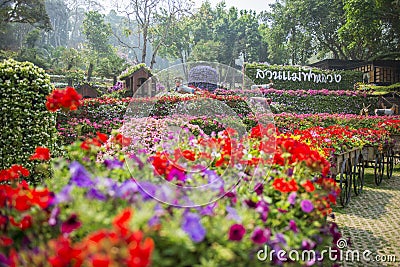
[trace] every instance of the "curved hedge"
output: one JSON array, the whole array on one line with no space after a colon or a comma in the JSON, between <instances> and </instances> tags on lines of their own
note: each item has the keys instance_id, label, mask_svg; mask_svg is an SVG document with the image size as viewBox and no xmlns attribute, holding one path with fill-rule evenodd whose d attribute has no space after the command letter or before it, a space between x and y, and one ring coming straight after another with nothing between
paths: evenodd
<instances>
[{"instance_id":1,"label":"curved hedge","mask_svg":"<svg viewBox=\"0 0 400 267\"><path fill-rule=\"evenodd\" d=\"M53 150L56 139L55 116L46 109L46 96L51 92L52 88L49 77L44 70L28 62L20 62L11 59L0 62L0 105L2 110L1 121L2 128L0 142L0 151L1 155L0 164L0 169L4 169L8 168L13 164L20 164L28 168L31 172L34 171L35 162L29 161L29 157L33 154L37 146L44 146Z\"/></svg>"},{"instance_id":2,"label":"curved hedge","mask_svg":"<svg viewBox=\"0 0 400 267\"><path fill-rule=\"evenodd\" d=\"M245 69L246 75L257 84L268 84L270 78L273 82L273 88L285 90L295 90L299 89L310 90L308 89L317 90L321 89L336 90L353 90L355 82L361 82L363 73L362 72L346 70L335 71L327 70L323 70L315 68L303 67L274 65L268 66L264 64L256 63L246 64ZM257 70L262 70L263 72L259 71Z\"/></svg>"}]
</instances>

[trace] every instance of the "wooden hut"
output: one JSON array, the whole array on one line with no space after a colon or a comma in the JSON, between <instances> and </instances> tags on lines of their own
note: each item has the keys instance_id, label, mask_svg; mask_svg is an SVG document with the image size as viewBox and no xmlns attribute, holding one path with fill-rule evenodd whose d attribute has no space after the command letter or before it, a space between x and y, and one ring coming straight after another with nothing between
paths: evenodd
<instances>
[{"instance_id":1,"label":"wooden hut","mask_svg":"<svg viewBox=\"0 0 400 267\"><path fill-rule=\"evenodd\" d=\"M133 96L136 92L152 75L149 69L145 67L141 67L129 74L128 76L123 79L124 80L127 91L127 95L125 96Z\"/></svg>"},{"instance_id":2,"label":"wooden hut","mask_svg":"<svg viewBox=\"0 0 400 267\"><path fill-rule=\"evenodd\" d=\"M88 84L83 84L76 87L76 91L84 98L97 98L99 94L97 90L92 87Z\"/></svg>"},{"instance_id":3,"label":"wooden hut","mask_svg":"<svg viewBox=\"0 0 400 267\"><path fill-rule=\"evenodd\" d=\"M349 60L327 59L311 64L310 66L319 68L323 69L338 70L351 70L360 71L364 73L363 82L368 83L373 83L379 85L389 85L400 82L400 60L377 60L371 61Z\"/></svg>"}]
</instances>

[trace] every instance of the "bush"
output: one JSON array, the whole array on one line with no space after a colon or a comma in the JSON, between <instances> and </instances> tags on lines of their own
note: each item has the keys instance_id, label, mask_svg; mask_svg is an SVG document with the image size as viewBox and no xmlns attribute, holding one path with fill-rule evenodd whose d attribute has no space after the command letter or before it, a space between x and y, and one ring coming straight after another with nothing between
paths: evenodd
<instances>
[{"instance_id":1,"label":"bush","mask_svg":"<svg viewBox=\"0 0 400 267\"><path fill-rule=\"evenodd\" d=\"M31 63L27 62L19 62L11 59L0 62L0 104L2 108L2 127L0 143L1 160L0 161L0 169L4 169L8 168L13 164L20 164L26 166L31 172L34 172L35 162L29 161L29 156L33 154L37 146L44 146L54 150L54 146L56 138L55 123L55 116L49 112L45 108L46 97L52 90L49 77L44 71Z\"/></svg>"},{"instance_id":2,"label":"bush","mask_svg":"<svg viewBox=\"0 0 400 267\"><path fill-rule=\"evenodd\" d=\"M303 89L307 90L311 89L316 90L320 89L337 90L353 90L355 83L362 81L362 72L345 70L335 71L328 71L315 68L305 69L297 66L281 66L277 65L269 66L262 64L246 64L246 75L257 84L268 84L270 78L273 82L273 88L278 89L292 90ZM257 76L258 69L265 71L263 76L260 72ZM305 74L307 78L306 79L303 75L298 73L301 72ZM339 81L341 82L335 82L335 77ZM278 76L272 75L275 72ZM290 81L286 76L290 76ZM296 81L291 80L294 77ZM308 76L310 76L310 80L308 80Z\"/></svg>"}]
</instances>

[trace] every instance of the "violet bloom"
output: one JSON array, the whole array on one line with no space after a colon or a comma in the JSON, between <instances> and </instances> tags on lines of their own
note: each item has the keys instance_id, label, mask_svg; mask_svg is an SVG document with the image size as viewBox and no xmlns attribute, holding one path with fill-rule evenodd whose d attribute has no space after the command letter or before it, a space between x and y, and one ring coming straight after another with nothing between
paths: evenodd
<instances>
[{"instance_id":1,"label":"violet bloom","mask_svg":"<svg viewBox=\"0 0 400 267\"><path fill-rule=\"evenodd\" d=\"M271 232L268 228L264 229L264 230L259 227L256 227L251 236L251 239L254 243L259 244L263 244L267 242L270 238L271 234Z\"/></svg>"},{"instance_id":2,"label":"violet bloom","mask_svg":"<svg viewBox=\"0 0 400 267\"><path fill-rule=\"evenodd\" d=\"M60 192L56 194L53 204L57 205L57 204L71 201L72 199L71 195L70 194L73 187L72 185L67 185L63 188L62 188Z\"/></svg>"},{"instance_id":3,"label":"violet bloom","mask_svg":"<svg viewBox=\"0 0 400 267\"><path fill-rule=\"evenodd\" d=\"M168 174L166 178L167 181L172 181L175 177L177 181L184 181L186 180L186 176L184 172L183 171L178 169L178 168L173 167L169 173Z\"/></svg>"},{"instance_id":4,"label":"violet bloom","mask_svg":"<svg viewBox=\"0 0 400 267\"><path fill-rule=\"evenodd\" d=\"M229 230L229 240L234 241L241 241L246 231L246 230L243 225L239 224L235 224L231 226Z\"/></svg>"},{"instance_id":5,"label":"violet bloom","mask_svg":"<svg viewBox=\"0 0 400 267\"><path fill-rule=\"evenodd\" d=\"M73 231L81 226L81 222L79 222L76 214L72 214L66 221L62 223L61 227L61 231L64 235L64 233L69 233Z\"/></svg>"},{"instance_id":6,"label":"violet bloom","mask_svg":"<svg viewBox=\"0 0 400 267\"><path fill-rule=\"evenodd\" d=\"M310 213L314 208L313 203L309 200L305 199L307 200L302 200L300 205L302 210L304 211L302 212Z\"/></svg>"},{"instance_id":7,"label":"violet bloom","mask_svg":"<svg viewBox=\"0 0 400 267\"><path fill-rule=\"evenodd\" d=\"M79 163L76 161L75 161L70 164L71 182L76 184L79 187L90 187L94 184L92 180L91 181L90 176L86 169Z\"/></svg>"},{"instance_id":8,"label":"violet bloom","mask_svg":"<svg viewBox=\"0 0 400 267\"><path fill-rule=\"evenodd\" d=\"M130 153L129 158L134 160L136 162L139 169L140 170L142 170L143 166L144 168L144 164L135 154L131 154Z\"/></svg>"},{"instance_id":9,"label":"violet bloom","mask_svg":"<svg viewBox=\"0 0 400 267\"><path fill-rule=\"evenodd\" d=\"M262 200L261 200L257 203L256 208L256 210L260 215L261 220L265 223L268 217L269 209L269 204L266 202Z\"/></svg>"},{"instance_id":10,"label":"violet bloom","mask_svg":"<svg viewBox=\"0 0 400 267\"><path fill-rule=\"evenodd\" d=\"M288 197L288 202L292 205L294 205L296 201L296 199L297 193L295 192L291 192Z\"/></svg>"},{"instance_id":11,"label":"violet bloom","mask_svg":"<svg viewBox=\"0 0 400 267\"><path fill-rule=\"evenodd\" d=\"M258 183L256 184L254 189L257 195L261 195L263 193L264 185L262 183Z\"/></svg>"},{"instance_id":12,"label":"violet bloom","mask_svg":"<svg viewBox=\"0 0 400 267\"><path fill-rule=\"evenodd\" d=\"M298 233L299 232L298 229L296 222L294 220L290 220L289 223L289 229L293 231L294 233Z\"/></svg>"},{"instance_id":13,"label":"violet bloom","mask_svg":"<svg viewBox=\"0 0 400 267\"><path fill-rule=\"evenodd\" d=\"M89 199L96 199L101 201L105 201L107 198L105 194L104 194L99 190L95 188L91 188L86 194L86 197Z\"/></svg>"},{"instance_id":14,"label":"violet bloom","mask_svg":"<svg viewBox=\"0 0 400 267\"><path fill-rule=\"evenodd\" d=\"M237 222L241 222L241 219L237 212L235 208L228 206L226 208L227 213L228 211L227 219L231 219L237 221Z\"/></svg>"},{"instance_id":15,"label":"violet bloom","mask_svg":"<svg viewBox=\"0 0 400 267\"><path fill-rule=\"evenodd\" d=\"M201 209L200 214L200 215L205 216L203 215L209 216L213 216L215 214L214 211L215 207L217 206L217 202L212 203L214 204L210 204Z\"/></svg>"},{"instance_id":16,"label":"violet bloom","mask_svg":"<svg viewBox=\"0 0 400 267\"><path fill-rule=\"evenodd\" d=\"M52 226L56 225L57 222L57 218L60 213L60 209L59 207L55 207L51 212L50 217L48 221L49 225Z\"/></svg>"},{"instance_id":17,"label":"violet bloom","mask_svg":"<svg viewBox=\"0 0 400 267\"><path fill-rule=\"evenodd\" d=\"M104 160L104 164L108 169L112 170L113 169L122 168L124 166L124 162L121 161L117 159L106 159Z\"/></svg>"},{"instance_id":18,"label":"violet bloom","mask_svg":"<svg viewBox=\"0 0 400 267\"><path fill-rule=\"evenodd\" d=\"M194 213L186 212L183 217L182 225L181 225L183 232L184 230L195 243L200 242L205 238L206 232L205 228L203 226L200 221L200 219L201 219L199 215Z\"/></svg>"},{"instance_id":19,"label":"violet bloom","mask_svg":"<svg viewBox=\"0 0 400 267\"><path fill-rule=\"evenodd\" d=\"M144 181L142 182L138 182L139 190L140 194L141 193L143 200L149 200L155 197L158 189L157 186L149 182Z\"/></svg>"},{"instance_id":20,"label":"violet bloom","mask_svg":"<svg viewBox=\"0 0 400 267\"><path fill-rule=\"evenodd\" d=\"M310 240L307 240L306 239L302 240L302 242L301 249L306 250L310 250L315 248L316 244L316 243Z\"/></svg>"}]
</instances>

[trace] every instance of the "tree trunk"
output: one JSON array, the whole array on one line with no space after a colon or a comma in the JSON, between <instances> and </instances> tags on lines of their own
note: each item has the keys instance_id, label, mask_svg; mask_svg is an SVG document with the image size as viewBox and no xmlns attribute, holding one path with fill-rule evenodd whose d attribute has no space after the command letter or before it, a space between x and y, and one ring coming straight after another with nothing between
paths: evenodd
<instances>
[{"instance_id":1,"label":"tree trunk","mask_svg":"<svg viewBox=\"0 0 400 267\"><path fill-rule=\"evenodd\" d=\"M148 30L147 26L143 28L143 39L142 56L141 63L145 63L146 58L147 54L147 42L148 34Z\"/></svg>"},{"instance_id":2,"label":"tree trunk","mask_svg":"<svg viewBox=\"0 0 400 267\"><path fill-rule=\"evenodd\" d=\"M92 75L94 67L94 64L91 62L90 61L88 71L87 82L90 82Z\"/></svg>"}]
</instances>

